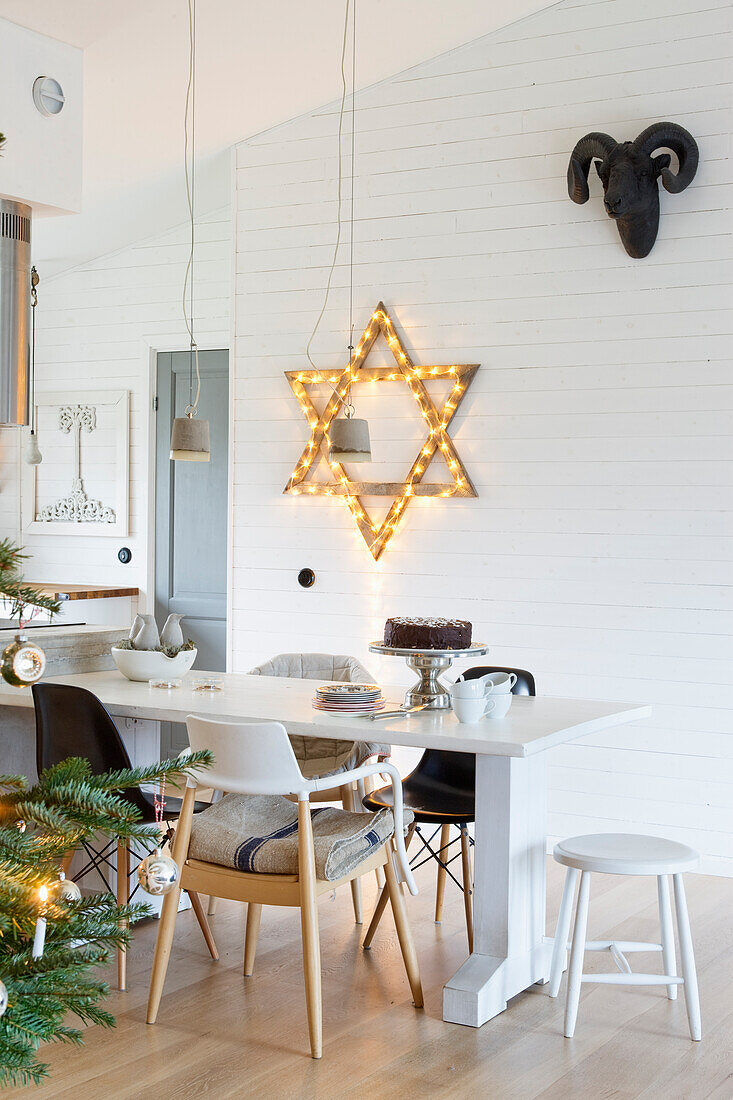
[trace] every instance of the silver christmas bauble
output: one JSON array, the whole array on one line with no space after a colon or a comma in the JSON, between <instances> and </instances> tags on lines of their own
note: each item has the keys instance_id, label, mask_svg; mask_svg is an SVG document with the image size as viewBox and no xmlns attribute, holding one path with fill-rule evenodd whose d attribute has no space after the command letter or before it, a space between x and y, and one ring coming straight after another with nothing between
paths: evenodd
<instances>
[{"instance_id":1,"label":"silver christmas bauble","mask_svg":"<svg viewBox=\"0 0 733 1100\"><path fill-rule=\"evenodd\" d=\"M177 884L179 877L179 868L172 858L157 851L143 858L137 869L138 880L143 890L154 896L166 895Z\"/></svg>"},{"instance_id":2,"label":"silver christmas bauble","mask_svg":"<svg viewBox=\"0 0 733 1100\"><path fill-rule=\"evenodd\" d=\"M8 1006L8 993L5 985L0 979L0 1017L2 1017L6 1011Z\"/></svg>"},{"instance_id":3,"label":"silver christmas bauble","mask_svg":"<svg viewBox=\"0 0 733 1100\"><path fill-rule=\"evenodd\" d=\"M81 897L81 892L79 887L74 881L67 879L62 871L59 881L52 888L52 895L54 900L58 901L62 900L67 901L78 901Z\"/></svg>"}]
</instances>

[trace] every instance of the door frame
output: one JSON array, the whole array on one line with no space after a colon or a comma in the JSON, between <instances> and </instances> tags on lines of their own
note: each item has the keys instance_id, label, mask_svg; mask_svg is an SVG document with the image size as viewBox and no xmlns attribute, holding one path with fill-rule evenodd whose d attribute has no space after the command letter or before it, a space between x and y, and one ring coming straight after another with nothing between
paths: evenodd
<instances>
[{"instance_id":1,"label":"door frame","mask_svg":"<svg viewBox=\"0 0 733 1100\"><path fill-rule=\"evenodd\" d=\"M146 521L147 527L146 582L144 600L146 612L153 613L155 606L156 544L156 525L155 521L156 505L156 413L154 403L157 393L157 358L160 353L187 352L190 346L186 339L164 339L154 342L143 338L143 353L147 360L147 489L148 501ZM233 359L231 341L226 339L199 344L199 352L228 351L228 429L227 488L226 645L226 669L231 672L231 640L233 513L233 460L234 396Z\"/></svg>"}]
</instances>

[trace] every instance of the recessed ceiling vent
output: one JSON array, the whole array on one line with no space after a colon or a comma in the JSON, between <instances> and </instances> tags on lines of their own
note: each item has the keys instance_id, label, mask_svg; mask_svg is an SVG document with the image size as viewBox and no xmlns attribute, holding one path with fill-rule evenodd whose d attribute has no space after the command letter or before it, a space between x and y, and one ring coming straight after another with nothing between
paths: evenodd
<instances>
[{"instance_id":1,"label":"recessed ceiling vent","mask_svg":"<svg viewBox=\"0 0 733 1100\"><path fill-rule=\"evenodd\" d=\"M24 204L0 198L0 425L23 425L28 423L29 403L30 251L31 223L31 208Z\"/></svg>"}]
</instances>

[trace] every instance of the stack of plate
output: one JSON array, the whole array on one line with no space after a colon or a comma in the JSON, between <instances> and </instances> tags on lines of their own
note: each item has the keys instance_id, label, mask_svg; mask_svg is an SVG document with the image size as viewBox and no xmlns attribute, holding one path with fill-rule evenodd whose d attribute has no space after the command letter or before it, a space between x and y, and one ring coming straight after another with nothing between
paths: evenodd
<instances>
[{"instance_id":1,"label":"stack of plate","mask_svg":"<svg viewBox=\"0 0 733 1100\"><path fill-rule=\"evenodd\" d=\"M320 686L316 689L316 694L313 700L313 707L317 710L335 714L352 715L369 714L380 710L386 705L378 684L333 683Z\"/></svg>"}]
</instances>

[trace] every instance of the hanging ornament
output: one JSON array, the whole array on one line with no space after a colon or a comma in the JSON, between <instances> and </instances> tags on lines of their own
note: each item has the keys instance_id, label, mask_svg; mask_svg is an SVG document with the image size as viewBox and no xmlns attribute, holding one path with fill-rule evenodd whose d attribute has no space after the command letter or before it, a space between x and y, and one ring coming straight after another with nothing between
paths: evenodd
<instances>
[{"instance_id":1,"label":"hanging ornament","mask_svg":"<svg viewBox=\"0 0 733 1100\"><path fill-rule=\"evenodd\" d=\"M78 901L81 897L81 892L77 883L72 880L67 879L63 871L60 873L58 882L53 885L52 894L54 901Z\"/></svg>"},{"instance_id":2,"label":"hanging ornament","mask_svg":"<svg viewBox=\"0 0 733 1100\"><path fill-rule=\"evenodd\" d=\"M179 869L173 858L161 853L160 848L144 858L139 865L137 871L138 880L143 890L154 896L161 896L170 892L177 884L179 877Z\"/></svg>"},{"instance_id":3,"label":"hanging ornament","mask_svg":"<svg viewBox=\"0 0 733 1100\"><path fill-rule=\"evenodd\" d=\"M180 875L179 867L171 857L162 853L158 847L154 852L145 857L140 863L137 869L137 875L139 883L143 890L154 896L161 896L170 892L177 885ZM163 827L163 819L165 804L165 778L161 780L159 793L155 794L155 821L162 833Z\"/></svg>"},{"instance_id":4,"label":"hanging ornament","mask_svg":"<svg viewBox=\"0 0 733 1100\"><path fill-rule=\"evenodd\" d=\"M0 667L0 672L2 676L11 686L23 688L33 684L41 678L46 668L46 655L40 647L30 642L25 634L19 632L10 644L2 652Z\"/></svg>"},{"instance_id":5,"label":"hanging ornament","mask_svg":"<svg viewBox=\"0 0 733 1100\"><path fill-rule=\"evenodd\" d=\"M0 1018L4 1015L8 1006L8 992L4 983L0 979Z\"/></svg>"}]
</instances>

